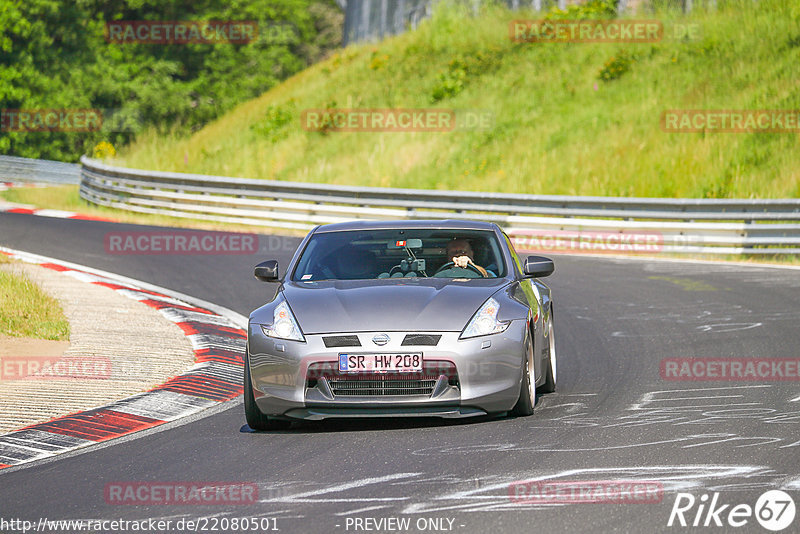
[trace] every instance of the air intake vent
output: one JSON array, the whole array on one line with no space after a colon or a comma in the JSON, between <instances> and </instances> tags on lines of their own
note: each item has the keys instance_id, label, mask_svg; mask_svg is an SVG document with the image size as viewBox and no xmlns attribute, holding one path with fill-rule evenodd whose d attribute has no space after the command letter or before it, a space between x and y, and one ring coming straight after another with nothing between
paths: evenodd
<instances>
[{"instance_id":1,"label":"air intake vent","mask_svg":"<svg viewBox=\"0 0 800 534\"><path fill-rule=\"evenodd\" d=\"M443 374L450 386L459 387L459 382L454 363L447 361L424 361L422 372L412 373L339 373L337 362L322 362L312 363L308 368L306 385L310 388L316 387L319 377L325 377L330 385L331 390L334 396L423 396L430 397L439 379Z\"/></svg>"},{"instance_id":2,"label":"air intake vent","mask_svg":"<svg viewBox=\"0 0 800 534\"><path fill-rule=\"evenodd\" d=\"M386 375L343 377L333 377L329 380L332 392L336 396L392 396L403 395L408 396L419 395L430 396L437 382L438 376L412 375L400 374L396 375Z\"/></svg>"},{"instance_id":3,"label":"air intake vent","mask_svg":"<svg viewBox=\"0 0 800 534\"><path fill-rule=\"evenodd\" d=\"M441 335L427 334L407 334L402 342L401 346L436 346L441 338Z\"/></svg>"},{"instance_id":4,"label":"air intake vent","mask_svg":"<svg viewBox=\"0 0 800 534\"><path fill-rule=\"evenodd\" d=\"M344 335L342 336L327 336L323 337L323 341L325 346L329 348L334 347L356 347L361 346L359 339L357 335Z\"/></svg>"}]
</instances>

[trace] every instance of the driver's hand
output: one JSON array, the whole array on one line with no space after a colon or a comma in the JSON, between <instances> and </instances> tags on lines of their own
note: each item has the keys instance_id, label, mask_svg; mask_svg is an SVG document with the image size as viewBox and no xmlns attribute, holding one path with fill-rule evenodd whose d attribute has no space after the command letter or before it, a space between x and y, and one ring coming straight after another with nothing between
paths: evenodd
<instances>
[{"instance_id":1,"label":"driver's hand","mask_svg":"<svg viewBox=\"0 0 800 534\"><path fill-rule=\"evenodd\" d=\"M464 256L453 257L452 260L454 264L458 267L463 268L467 268L468 264L470 263L470 259L469 256L463 255Z\"/></svg>"}]
</instances>

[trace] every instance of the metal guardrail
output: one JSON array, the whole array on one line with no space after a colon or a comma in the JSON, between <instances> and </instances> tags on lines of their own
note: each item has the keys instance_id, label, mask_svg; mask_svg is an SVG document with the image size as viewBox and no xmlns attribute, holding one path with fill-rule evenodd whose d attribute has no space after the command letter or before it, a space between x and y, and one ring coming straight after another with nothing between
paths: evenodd
<instances>
[{"instance_id":1,"label":"metal guardrail","mask_svg":"<svg viewBox=\"0 0 800 534\"><path fill-rule=\"evenodd\" d=\"M527 248L611 252L615 251L738 254L800 254L800 199L765 200L632 198L616 197L579 197L358 187L235 178L139 170L115 167L84 157L82 163L80 194L88 202L132 211L212 221L304 230L320 224L366 219L436 219L455 218L496 222Z\"/></svg>"},{"instance_id":2,"label":"metal guardrail","mask_svg":"<svg viewBox=\"0 0 800 534\"><path fill-rule=\"evenodd\" d=\"M0 156L0 180L7 181L50 183L66 185L79 183L81 166L77 164L73 164L54 161L32 159L12 156Z\"/></svg>"}]
</instances>

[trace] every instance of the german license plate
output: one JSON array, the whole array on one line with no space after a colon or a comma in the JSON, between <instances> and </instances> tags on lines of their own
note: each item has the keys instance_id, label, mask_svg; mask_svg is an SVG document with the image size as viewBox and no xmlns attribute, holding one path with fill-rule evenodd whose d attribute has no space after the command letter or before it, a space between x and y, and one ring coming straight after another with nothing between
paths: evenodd
<instances>
[{"instance_id":1,"label":"german license plate","mask_svg":"<svg viewBox=\"0 0 800 534\"><path fill-rule=\"evenodd\" d=\"M339 353L339 372L399 372L422 371L423 358L421 353L392 353L370 354Z\"/></svg>"}]
</instances>

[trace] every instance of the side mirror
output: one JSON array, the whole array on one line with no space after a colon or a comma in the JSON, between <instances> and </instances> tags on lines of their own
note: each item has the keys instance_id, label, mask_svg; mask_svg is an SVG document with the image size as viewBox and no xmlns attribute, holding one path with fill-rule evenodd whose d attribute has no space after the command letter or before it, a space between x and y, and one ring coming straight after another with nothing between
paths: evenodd
<instances>
[{"instance_id":1,"label":"side mirror","mask_svg":"<svg viewBox=\"0 0 800 534\"><path fill-rule=\"evenodd\" d=\"M549 258L541 256L528 256L525 261L524 266L524 273L526 277L544 277L548 276L554 272L554 262Z\"/></svg>"},{"instance_id":2,"label":"side mirror","mask_svg":"<svg viewBox=\"0 0 800 534\"><path fill-rule=\"evenodd\" d=\"M275 260L267 260L257 265L254 270L254 274L255 278L263 282L273 282L278 281L278 262Z\"/></svg>"}]
</instances>

